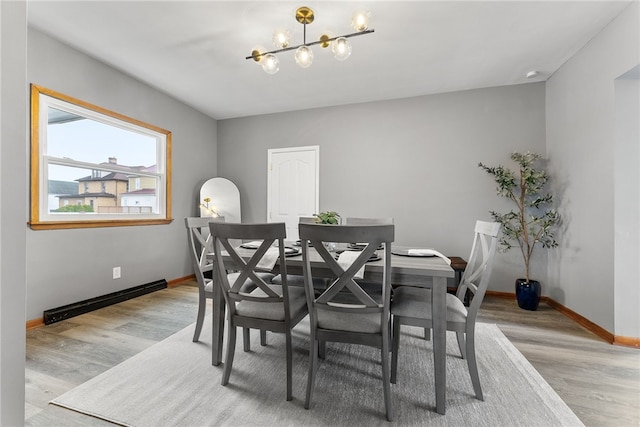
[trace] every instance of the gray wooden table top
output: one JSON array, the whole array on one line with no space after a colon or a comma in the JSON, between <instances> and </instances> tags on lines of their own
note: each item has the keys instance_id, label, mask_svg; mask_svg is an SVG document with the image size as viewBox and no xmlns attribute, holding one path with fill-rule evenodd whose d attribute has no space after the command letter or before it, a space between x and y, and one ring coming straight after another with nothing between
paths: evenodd
<instances>
[{"instance_id":1,"label":"gray wooden table top","mask_svg":"<svg viewBox=\"0 0 640 427\"><path fill-rule=\"evenodd\" d=\"M425 276L432 277L454 277L454 270L442 259L438 257L427 257L391 255L392 275L392 283L413 283L415 277L415 281L424 282ZM383 265L383 259L367 262L365 269L365 279L369 278L375 280L376 276L382 273ZM286 258L288 274L301 274L302 268L302 254L294 256L289 256ZM314 249L310 253L311 265L316 267L325 263ZM240 248L239 255L250 257L255 249L248 249ZM337 250L345 249L338 247ZM379 251L380 255L382 250Z\"/></svg>"}]
</instances>

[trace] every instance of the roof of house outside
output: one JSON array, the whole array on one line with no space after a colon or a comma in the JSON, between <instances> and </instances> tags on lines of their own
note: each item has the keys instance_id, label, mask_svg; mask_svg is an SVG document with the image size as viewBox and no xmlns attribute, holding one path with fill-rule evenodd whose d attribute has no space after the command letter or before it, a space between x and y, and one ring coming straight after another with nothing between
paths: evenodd
<instances>
[{"instance_id":1,"label":"roof of house outside","mask_svg":"<svg viewBox=\"0 0 640 427\"><path fill-rule=\"evenodd\" d=\"M128 181L129 178L136 175L138 171L139 172L157 172L157 165L145 166L130 166L118 164L116 157L110 157L108 162L103 162L99 165L117 165L118 167L131 170L131 173L129 175L126 171L120 172L112 172L102 177L86 176L75 180L79 182L100 181L112 180L121 181Z\"/></svg>"},{"instance_id":2,"label":"roof of house outside","mask_svg":"<svg viewBox=\"0 0 640 427\"><path fill-rule=\"evenodd\" d=\"M53 195L70 194L78 192L78 186L77 182L64 181L54 180L48 180L48 194Z\"/></svg>"},{"instance_id":3,"label":"roof of house outside","mask_svg":"<svg viewBox=\"0 0 640 427\"><path fill-rule=\"evenodd\" d=\"M94 177L88 176L81 178L75 180L79 182L98 181L128 181L128 177L125 173L113 172L101 177Z\"/></svg>"}]
</instances>

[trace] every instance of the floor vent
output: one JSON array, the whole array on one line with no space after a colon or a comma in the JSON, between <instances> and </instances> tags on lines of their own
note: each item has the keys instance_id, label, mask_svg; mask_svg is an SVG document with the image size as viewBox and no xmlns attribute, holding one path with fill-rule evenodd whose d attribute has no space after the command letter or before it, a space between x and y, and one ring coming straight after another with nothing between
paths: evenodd
<instances>
[{"instance_id":1,"label":"floor vent","mask_svg":"<svg viewBox=\"0 0 640 427\"><path fill-rule=\"evenodd\" d=\"M161 280L123 290L109 294L78 302L52 309L44 311L43 318L45 326L50 324L92 311L155 291L167 288L167 280Z\"/></svg>"}]
</instances>

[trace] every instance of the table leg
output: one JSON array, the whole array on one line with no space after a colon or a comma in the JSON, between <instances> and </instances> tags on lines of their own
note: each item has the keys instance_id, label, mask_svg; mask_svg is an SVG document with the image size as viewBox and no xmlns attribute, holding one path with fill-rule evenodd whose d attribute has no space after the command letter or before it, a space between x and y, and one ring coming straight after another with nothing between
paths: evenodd
<instances>
[{"instance_id":1,"label":"table leg","mask_svg":"<svg viewBox=\"0 0 640 427\"><path fill-rule=\"evenodd\" d=\"M223 295L219 285L218 286L219 280L216 275L217 273L215 267L212 274L214 291L213 304L213 313L212 317L213 321L212 330L212 365L217 366L221 363L223 348L224 323L225 309L225 304Z\"/></svg>"},{"instance_id":2,"label":"table leg","mask_svg":"<svg viewBox=\"0 0 640 427\"><path fill-rule=\"evenodd\" d=\"M444 415L446 410L446 299L447 279L443 277L434 277L432 292L433 343L434 363L435 390L436 398L436 412L440 414Z\"/></svg>"}]
</instances>

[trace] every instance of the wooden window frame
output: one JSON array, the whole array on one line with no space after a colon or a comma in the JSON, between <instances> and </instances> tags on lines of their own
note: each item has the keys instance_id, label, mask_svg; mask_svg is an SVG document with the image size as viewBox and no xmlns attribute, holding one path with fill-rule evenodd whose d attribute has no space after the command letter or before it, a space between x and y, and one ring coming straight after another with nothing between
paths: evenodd
<instances>
[{"instance_id":1,"label":"wooden window frame","mask_svg":"<svg viewBox=\"0 0 640 427\"><path fill-rule=\"evenodd\" d=\"M89 228L130 226L157 225L169 224L173 221L171 214L171 183L172 179L171 150L172 135L170 131L143 122L40 86L31 84L31 129L30 214L29 227L34 230ZM156 157L161 161L158 167L158 175L165 178L162 187L163 193L159 199L164 202L159 204L160 211L156 214L149 214L136 218L135 214L131 214L131 218L105 219L105 215L97 215L96 220L82 214L82 220L75 216L60 215L60 220L43 219L44 215L48 218L57 215L48 213L42 215L41 208L41 202L43 195L48 196L48 188L42 188L49 183L44 183L44 174L41 168L49 166L43 158L43 146L46 140L46 134L41 141L41 137L44 131L42 120L47 124L47 110L41 111L41 96L44 96L67 103L81 111L86 110L92 114L87 118L93 118L102 116L110 123L120 123L124 128L135 132L137 128L158 138L159 152Z\"/></svg>"}]
</instances>

